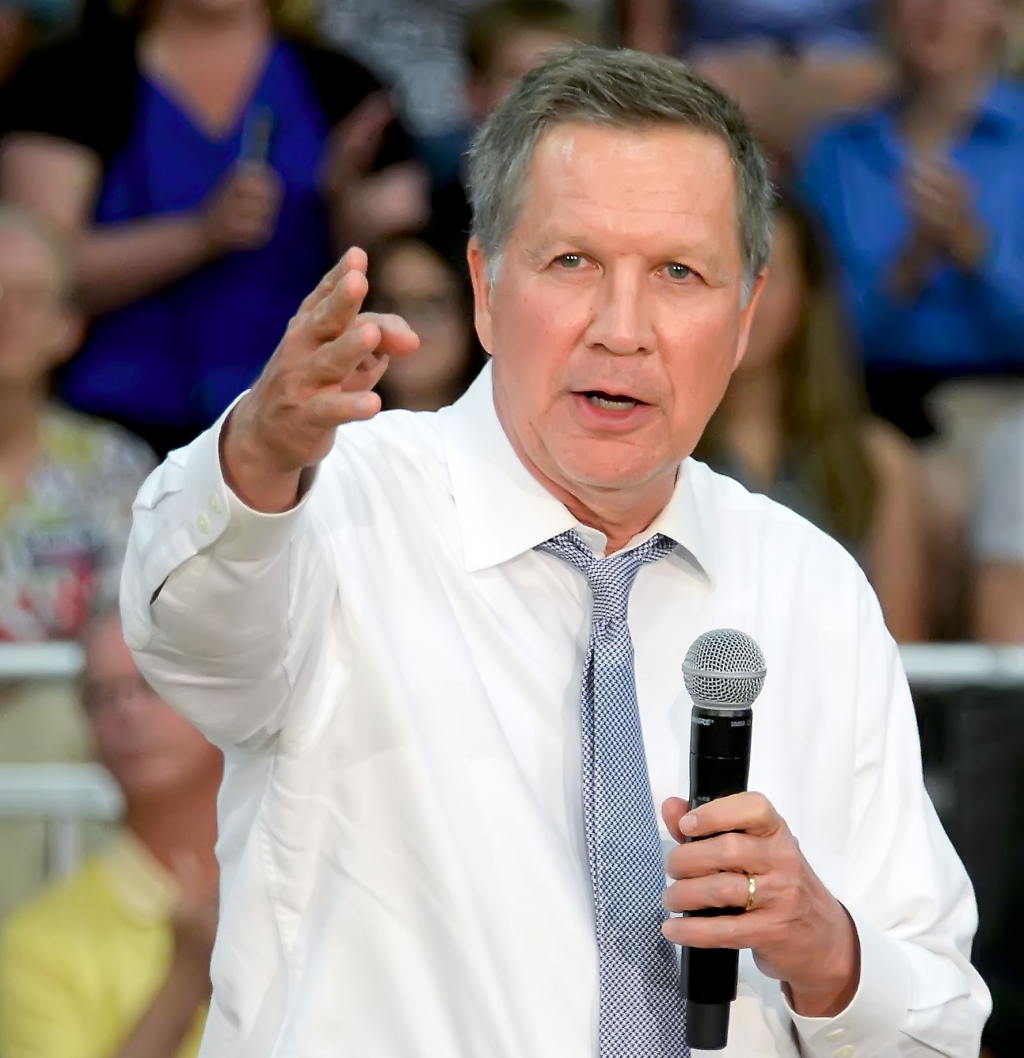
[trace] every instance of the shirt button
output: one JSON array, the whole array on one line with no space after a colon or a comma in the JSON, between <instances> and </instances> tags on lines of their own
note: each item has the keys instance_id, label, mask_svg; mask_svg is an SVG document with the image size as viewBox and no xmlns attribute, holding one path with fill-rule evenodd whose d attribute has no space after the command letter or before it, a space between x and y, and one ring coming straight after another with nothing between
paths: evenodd
<instances>
[{"instance_id":1,"label":"shirt button","mask_svg":"<svg viewBox=\"0 0 1024 1058\"><path fill-rule=\"evenodd\" d=\"M201 513L197 516L196 523L197 527L202 534L208 534L211 529L211 521L205 513Z\"/></svg>"},{"instance_id":2,"label":"shirt button","mask_svg":"<svg viewBox=\"0 0 1024 1058\"><path fill-rule=\"evenodd\" d=\"M208 504L210 511L214 514L220 514L222 510L222 506L220 498L218 497L216 493L211 493L208 499Z\"/></svg>"},{"instance_id":3,"label":"shirt button","mask_svg":"<svg viewBox=\"0 0 1024 1058\"><path fill-rule=\"evenodd\" d=\"M830 1032L825 1036L825 1040L830 1043L840 1043L847 1035L847 1029L839 1027Z\"/></svg>"},{"instance_id":4,"label":"shirt button","mask_svg":"<svg viewBox=\"0 0 1024 1058\"><path fill-rule=\"evenodd\" d=\"M846 1045L837 1049L834 1053L834 1058L853 1058L856 1049L851 1045Z\"/></svg>"}]
</instances>

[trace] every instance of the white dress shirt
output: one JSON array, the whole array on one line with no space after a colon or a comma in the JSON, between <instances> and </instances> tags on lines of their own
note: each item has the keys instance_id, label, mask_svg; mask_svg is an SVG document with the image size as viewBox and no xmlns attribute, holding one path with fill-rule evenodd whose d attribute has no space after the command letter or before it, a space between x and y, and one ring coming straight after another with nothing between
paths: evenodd
<instances>
[{"instance_id":1,"label":"white dress shirt","mask_svg":"<svg viewBox=\"0 0 1024 1058\"><path fill-rule=\"evenodd\" d=\"M249 511L225 486L218 458L219 424L155 470L139 494L122 587L125 635L152 684L225 749L227 764L221 799L222 910L204 1058L595 1058L598 967L580 789L580 674L589 638L591 596L583 576L535 545L574 526L599 556L604 535L580 524L522 466L497 421L486 369L465 398L438 414L391 412L343 428L302 504L279 516ZM971 887L923 788L915 716L897 652L859 567L836 543L796 515L688 459L668 505L641 539L661 531L679 544L670 556L639 571L629 605L640 711L655 805L688 791L689 703L679 666L699 633L727 625L749 632L765 651L769 673L755 711L750 788L764 792L786 819L813 868L857 922L862 952L861 985L848 1009L833 1019L798 1018L745 951L726 1058L976 1055L989 997L968 956L977 917Z\"/></svg>"}]
</instances>

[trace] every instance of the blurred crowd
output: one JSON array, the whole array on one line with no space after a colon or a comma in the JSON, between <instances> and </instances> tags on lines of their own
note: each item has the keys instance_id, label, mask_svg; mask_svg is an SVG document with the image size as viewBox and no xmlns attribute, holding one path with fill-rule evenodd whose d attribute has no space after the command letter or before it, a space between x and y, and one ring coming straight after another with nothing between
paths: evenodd
<instances>
[{"instance_id":1,"label":"blurred crowd","mask_svg":"<svg viewBox=\"0 0 1024 1058\"><path fill-rule=\"evenodd\" d=\"M485 361L474 330L465 248L472 215L462 159L476 126L516 80L558 48L598 42L681 55L739 100L769 154L779 192L770 273L757 310L748 352L694 456L796 510L840 540L862 562L897 641L966 640L1024 644L1024 85L1024 3L1003 0L6 0L0 3L0 644L79 640L86 651L83 681L0 682L0 763L102 761L122 791L127 812L117 835L86 835L93 853L73 876L40 891L49 869L42 823L0 822L0 1058L185 1058L197 1052L216 914L215 805L222 758L145 685L120 635L116 588L136 491L157 460L210 425L259 372L302 298L348 245L370 249L369 308L402 314L421 337L421 352L392 366L381 385L384 407L433 411L457 399Z\"/></svg>"}]
</instances>

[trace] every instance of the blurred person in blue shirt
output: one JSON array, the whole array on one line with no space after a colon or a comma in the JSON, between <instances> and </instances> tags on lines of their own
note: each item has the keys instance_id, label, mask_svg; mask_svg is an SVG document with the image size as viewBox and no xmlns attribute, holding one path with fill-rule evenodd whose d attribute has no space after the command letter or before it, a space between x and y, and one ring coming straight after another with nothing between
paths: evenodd
<instances>
[{"instance_id":1,"label":"blurred person in blue shirt","mask_svg":"<svg viewBox=\"0 0 1024 1058\"><path fill-rule=\"evenodd\" d=\"M807 132L833 112L857 109L886 92L892 81L892 64L875 39L876 0L619 0L624 40L630 47L684 55L704 74L733 96L740 104L762 142L778 164L787 164L803 143Z\"/></svg>"},{"instance_id":2,"label":"blurred person in blue shirt","mask_svg":"<svg viewBox=\"0 0 1024 1058\"><path fill-rule=\"evenodd\" d=\"M925 438L935 430L925 400L938 383L965 377L1021 374L1024 367L1024 89L1000 78L999 70L1011 13L1011 0L891 0L888 11L901 73L900 89L883 106L823 132L812 146L801 169L802 192L827 229L840 262L849 312L860 336L872 407L913 437Z\"/></svg>"}]
</instances>

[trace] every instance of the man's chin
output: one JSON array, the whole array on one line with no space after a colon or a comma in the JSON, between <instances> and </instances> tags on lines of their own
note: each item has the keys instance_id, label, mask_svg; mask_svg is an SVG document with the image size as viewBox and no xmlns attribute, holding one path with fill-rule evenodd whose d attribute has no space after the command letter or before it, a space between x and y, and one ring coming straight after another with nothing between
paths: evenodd
<instances>
[{"instance_id":1,"label":"man's chin","mask_svg":"<svg viewBox=\"0 0 1024 1058\"><path fill-rule=\"evenodd\" d=\"M561 470L566 480L587 490L614 491L628 491L641 488L666 475L669 459L655 459L650 449L602 440L598 442L592 439L583 444L569 447L559 461Z\"/></svg>"}]
</instances>

